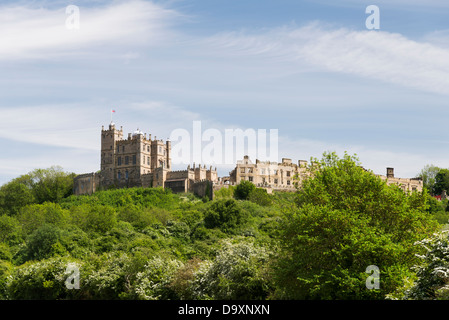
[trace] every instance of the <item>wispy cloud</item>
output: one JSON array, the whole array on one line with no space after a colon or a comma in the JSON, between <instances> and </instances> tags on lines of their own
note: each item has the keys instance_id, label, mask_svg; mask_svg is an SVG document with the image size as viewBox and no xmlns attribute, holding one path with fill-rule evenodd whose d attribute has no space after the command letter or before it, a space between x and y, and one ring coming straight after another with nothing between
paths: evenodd
<instances>
[{"instance_id":1,"label":"wispy cloud","mask_svg":"<svg viewBox=\"0 0 449 320\"><path fill-rule=\"evenodd\" d=\"M63 55L76 55L85 54L91 50L108 46L122 47L128 45L157 45L166 40L170 32L169 26L175 19L180 17L179 13L156 4L139 0L121 1L98 7L79 6L79 29L70 29L66 27L66 20L71 17L72 12L66 13L66 6L59 8L37 8L20 5L4 5L0 7L0 60L9 60L39 58L51 58Z\"/></svg>"},{"instance_id":2,"label":"wispy cloud","mask_svg":"<svg viewBox=\"0 0 449 320\"><path fill-rule=\"evenodd\" d=\"M313 66L316 70L329 71L359 76L440 94L449 94L449 49L427 42L420 42L409 39L399 34L380 31L358 31L342 28L334 29L316 22L299 28L291 27L285 27L258 33L239 32L223 33L209 38L205 41L213 48L220 48L222 54L246 56L265 56L272 62L283 60L292 62L291 73Z\"/></svg>"}]
</instances>

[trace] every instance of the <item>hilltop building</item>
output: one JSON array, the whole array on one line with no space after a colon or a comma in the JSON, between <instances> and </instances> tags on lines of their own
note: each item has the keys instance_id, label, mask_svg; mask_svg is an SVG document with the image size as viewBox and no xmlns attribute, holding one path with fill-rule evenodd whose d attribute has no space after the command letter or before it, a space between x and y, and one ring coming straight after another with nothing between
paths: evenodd
<instances>
[{"instance_id":1,"label":"hilltop building","mask_svg":"<svg viewBox=\"0 0 449 320\"><path fill-rule=\"evenodd\" d=\"M101 135L101 149L100 172L78 175L74 180L74 194L90 194L101 189L131 187L169 187L175 192L195 192L205 195L206 189L210 189L212 183L218 181L217 169L207 169L205 165L196 167L188 166L186 170L176 171L171 170L171 141L158 140L156 136L152 140L152 136L142 132L138 129L132 133L128 133L127 139L123 139L123 128L117 129L112 121L107 130L102 126Z\"/></svg>"},{"instance_id":2,"label":"hilltop building","mask_svg":"<svg viewBox=\"0 0 449 320\"><path fill-rule=\"evenodd\" d=\"M107 189L111 187L121 188L128 187L160 187L169 188L174 192L192 192L198 195L213 198L213 190L238 184L243 180L251 181L258 187L265 188L269 194L274 191L295 191L295 185L301 182L307 174L307 161L301 160L294 164L290 158L282 158L282 162L261 161L257 159L254 164L247 155L241 160L237 161L236 167L231 171L229 176L219 178L215 168L198 165L188 166L186 170L172 171L171 162L171 142L160 140L138 130L128 134L127 138L123 139L123 128L117 129L112 121L107 130L102 126L101 135L101 151L100 172L78 175L74 180L74 195L91 194L98 190ZM423 181L418 178L402 178L394 177L394 168L387 168L387 176L377 175L389 185L394 184L399 186L405 191L423 191Z\"/></svg>"},{"instance_id":3,"label":"hilltop building","mask_svg":"<svg viewBox=\"0 0 449 320\"><path fill-rule=\"evenodd\" d=\"M283 158L281 163L266 161L261 161L257 159L255 163L250 160L248 156L244 156L244 160L237 161L236 167L230 173L229 180L231 184L237 184L243 180L247 180L253 183L258 187L266 188L269 193L273 191L295 191L295 182L294 178L297 174L300 182L306 171L307 161L303 160L299 160L297 164L292 162L292 160L288 158Z\"/></svg>"},{"instance_id":4,"label":"hilltop building","mask_svg":"<svg viewBox=\"0 0 449 320\"><path fill-rule=\"evenodd\" d=\"M382 175L378 175L379 177L385 181L386 181L387 185L391 185L393 184L398 186L404 190L405 191L417 191L421 192L423 189L423 180L420 178L399 178L394 176L394 168L388 167L386 170L386 176Z\"/></svg>"}]
</instances>

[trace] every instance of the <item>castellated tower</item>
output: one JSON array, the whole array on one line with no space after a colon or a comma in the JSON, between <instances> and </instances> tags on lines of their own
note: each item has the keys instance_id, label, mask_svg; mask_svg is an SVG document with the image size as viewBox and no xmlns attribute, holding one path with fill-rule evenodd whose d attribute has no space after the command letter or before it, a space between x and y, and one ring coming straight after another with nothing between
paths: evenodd
<instances>
[{"instance_id":1,"label":"castellated tower","mask_svg":"<svg viewBox=\"0 0 449 320\"><path fill-rule=\"evenodd\" d=\"M166 172L171 170L171 141L164 142L156 137L153 140L150 133L147 139L147 134L142 132L138 129L132 133L128 133L127 139L123 139L123 129L117 130L114 123L110 123L109 130L105 130L102 126L101 139L101 187L106 189L110 186L125 187L143 186L145 187L162 186L166 176Z\"/></svg>"},{"instance_id":2,"label":"castellated tower","mask_svg":"<svg viewBox=\"0 0 449 320\"><path fill-rule=\"evenodd\" d=\"M116 142L123 139L123 132L122 128L119 130L116 129L115 124L111 122L108 130L105 130L103 125L102 127L101 138L101 160L100 164L101 174L101 179L100 183L104 186L108 186L114 183L115 171L116 144Z\"/></svg>"},{"instance_id":3,"label":"castellated tower","mask_svg":"<svg viewBox=\"0 0 449 320\"><path fill-rule=\"evenodd\" d=\"M102 125L101 136L101 150L100 173L91 173L79 175L74 179L74 194L90 194L98 190L107 189L111 187L123 188L130 187L168 187L174 190L185 192L203 188L205 179L217 180L216 170L201 168L197 173L190 169L173 172L171 164L171 141L158 140L156 136L152 139L151 134L147 135L138 129L124 138L122 126L119 131L112 121L107 130ZM197 187L194 183L200 183Z\"/></svg>"}]
</instances>

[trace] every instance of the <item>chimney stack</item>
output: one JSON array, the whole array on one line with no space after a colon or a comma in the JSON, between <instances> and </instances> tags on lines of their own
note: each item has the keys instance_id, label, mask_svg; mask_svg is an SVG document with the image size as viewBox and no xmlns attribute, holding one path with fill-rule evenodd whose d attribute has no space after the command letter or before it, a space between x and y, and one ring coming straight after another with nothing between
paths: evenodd
<instances>
[{"instance_id":1,"label":"chimney stack","mask_svg":"<svg viewBox=\"0 0 449 320\"><path fill-rule=\"evenodd\" d=\"M387 167L387 178L394 178L394 168Z\"/></svg>"}]
</instances>

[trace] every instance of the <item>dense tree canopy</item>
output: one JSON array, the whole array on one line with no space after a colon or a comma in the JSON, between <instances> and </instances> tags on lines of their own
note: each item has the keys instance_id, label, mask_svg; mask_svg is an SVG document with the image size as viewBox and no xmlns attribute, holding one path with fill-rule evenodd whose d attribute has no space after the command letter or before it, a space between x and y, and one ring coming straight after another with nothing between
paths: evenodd
<instances>
[{"instance_id":1,"label":"dense tree canopy","mask_svg":"<svg viewBox=\"0 0 449 320\"><path fill-rule=\"evenodd\" d=\"M435 178L435 182L433 188L433 193L436 195L440 195L445 191L447 192L449 189L449 169L440 169L436 175Z\"/></svg>"},{"instance_id":2,"label":"dense tree canopy","mask_svg":"<svg viewBox=\"0 0 449 320\"><path fill-rule=\"evenodd\" d=\"M376 299L383 298L401 284L404 277L411 273L410 268L416 260L414 243L435 230L438 225L426 211L426 193L415 193L408 195L396 186L388 186L378 177L360 167L356 158L346 155L341 160L334 153L329 153L321 160L315 160L314 165L310 167L311 177L305 180L297 193L297 209L287 214L281 229L283 250L278 263L278 296L297 299ZM371 265L375 265L380 269L382 276L380 290L367 290L365 283L367 276L365 269Z\"/></svg>"},{"instance_id":3,"label":"dense tree canopy","mask_svg":"<svg viewBox=\"0 0 449 320\"><path fill-rule=\"evenodd\" d=\"M430 197L425 193L406 194L398 187L389 187L373 174L362 169L354 158L346 155L342 160L334 154L326 154L321 160L313 159L310 178L306 179L297 192L276 192L270 194L248 181L216 191L214 201L204 201L192 194L174 194L167 188L135 188L99 191L91 195L80 196L70 195L74 176L57 167L35 170L0 187L0 299L276 299L280 298L321 299L379 299L394 291L399 298L404 296L404 279L418 279L411 266L417 264L416 253L421 253L420 247L413 244L448 222L447 203ZM380 270L380 290L370 290L365 287L367 265L377 265ZM66 287L65 281L69 275L68 266L79 268L80 288L75 290Z\"/></svg>"},{"instance_id":4,"label":"dense tree canopy","mask_svg":"<svg viewBox=\"0 0 449 320\"><path fill-rule=\"evenodd\" d=\"M63 172L62 168L55 166L47 169L36 169L25 175L23 175L0 187L0 213L12 215L17 214L21 208L34 203L40 204L46 202L56 202L72 194L73 186L73 179L76 174Z\"/></svg>"}]
</instances>

